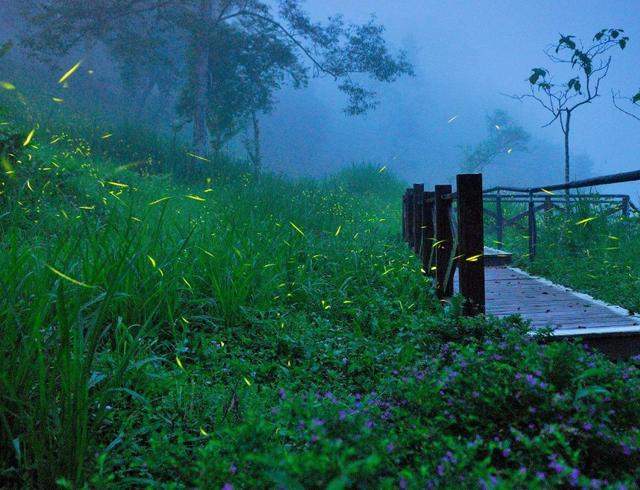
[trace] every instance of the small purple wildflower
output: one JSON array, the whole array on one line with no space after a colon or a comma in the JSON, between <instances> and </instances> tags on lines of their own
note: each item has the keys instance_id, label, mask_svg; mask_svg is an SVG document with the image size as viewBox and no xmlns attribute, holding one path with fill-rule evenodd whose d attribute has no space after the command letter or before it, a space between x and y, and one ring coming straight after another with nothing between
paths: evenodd
<instances>
[{"instance_id":1,"label":"small purple wildflower","mask_svg":"<svg viewBox=\"0 0 640 490\"><path fill-rule=\"evenodd\" d=\"M578 481L580 474L580 473L578 469L573 469L570 474L569 477L570 484L575 487L578 483Z\"/></svg>"}]
</instances>

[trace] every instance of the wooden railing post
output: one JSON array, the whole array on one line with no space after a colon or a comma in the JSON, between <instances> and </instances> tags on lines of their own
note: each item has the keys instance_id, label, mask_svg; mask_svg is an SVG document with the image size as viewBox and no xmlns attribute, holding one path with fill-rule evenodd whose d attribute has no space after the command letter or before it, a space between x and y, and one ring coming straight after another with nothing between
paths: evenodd
<instances>
[{"instance_id":1,"label":"wooden railing post","mask_svg":"<svg viewBox=\"0 0 640 490\"><path fill-rule=\"evenodd\" d=\"M624 196L622 199L621 207L622 213L623 216L627 218L630 216L630 208L629 203L630 199L629 196Z\"/></svg>"},{"instance_id":2,"label":"wooden railing post","mask_svg":"<svg viewBox=\"0 0 640 490\"><path fill-rule=\"evenodd\" d=\"M414 239L414 229L413 206L413 189L407 189L407 242L409 247L413 247Z\"/></svg>"},{"instance_id":3,"label":"wooden railing post","mask_svg":"<svg viewBox=\"0 0 640 490\"><path fill-rule=\"evenodd\" d=\"M435 263L436 288L436 292L439 298L445 298L453 295L453 279L448 272L453 250L453 239L450 220L451 216L451 208L452 200L444 197L452 193L452 189L451 185L436 185L434 198L435 206L435 237L437 245L435 249L436 265Z\"/></svg>"},{"instance_id":4,"label":"wooden railing post","mask_svg":"<svg viewBox=\"0 0 640 490\"><path fill-rule=\"evenodd\" d=\"M423 184L414 184L413 189L413 210L415 235L415 239L413 249L417 254L420 254L423 240L423 216L424 186Z\"/></svg>"},{"instance_id":5,"label":"wooden railing post","mask_svg":"<svg viewBox=\"0 0 640 490\"><path fill-rule=\"evenodd\" d=\"M501 198L500 191L497 191L496 198L496 240L498 243L500 248L502 248L503 242L504 219L503 214L502 202Z\"/></svg>"},{"instance_id":6,"label":"wooden railing post","mask_svg":"<svg viewBox=\"0 0 640 490\"><path fill-rule=\"evenodd\" d=\"M465 299L463 310L465 315L472 316L485 313L485 306L484 260L483 209L482 174L458 174L457 180L458 217L459 265L459 277L460 291Z\"/></svg>"},{"instance_id":7,"label":"wooden railing post","mask_svg":"<svg viewBox=\"0 0 640 490\"><path fill-rule=\"evenodd\" d=\"M421 257L423 268L427 275L433 276L432 268L433 264L434 250L433 245L435 242L434 209L434 200L435 192L424 192L423 217L423 244Z\"/></svg>"},{"instance_id":8,"label":"wooden railing post","mask_svg":"<svg viewBox=\"0 0 640 490\"><path fill-rule=\"evenodd\" d=\"M407 204L407 192L406 189L402 197L402 208L401 213L402 213L401 217L402 223L402 240L406 242L407 238L406 232Z\"/></svg>"},{"instance_id":9,"label":"wooden railing post","mask_svg":"<svg viewBox=\"0 0 640 490\"><path fill-rule=\"evenodd\" d=\"M528 225L529 247L529 258L531 261L534 260L536 254L537 238L537 232L535 211L535 204L533 200L533 193L529 193L528 212Z\"/></svg>"}]
</instances>

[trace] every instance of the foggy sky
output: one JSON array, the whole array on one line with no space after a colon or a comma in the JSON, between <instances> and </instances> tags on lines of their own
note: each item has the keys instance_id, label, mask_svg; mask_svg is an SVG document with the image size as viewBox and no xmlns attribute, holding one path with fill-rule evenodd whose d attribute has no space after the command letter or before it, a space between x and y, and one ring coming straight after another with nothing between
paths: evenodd
<instances>
[{"instance_id":1,"label":"foggy sky","mask_svg":"<svg viewBox=\"0 0 640 490\"><path fill-rule=\"evenodd\" d=\"M460 160L459 144L477 142L485 136L485 114L503 107L536 137L558 143L562 141L560 127L541 128L549 119L548 113L531 101L521 103L500 94L522 94L528 91L527 78L532 67L555 68L542 51L564 34L574 34L588 43L599 29L623 28L631 39L627 50L615 51L611 70L602 90L603 96L592 105L577 110L573 122L573 153L587 153L595 162L593 174L640 169L640 124L617 111L611 104L610 89L615 88L627 95L635 94L640 87L640 1L475 0L308 0L305 7L318 19L340 12L348 20L365 22L372 13L387 27L387 35L393 46L408 48L417 70L417 78L378 88L384 91L380 107L368 116L353 118L340 113L344 100L330 81L315 81L304 91L285 90L280 95L277 110L265 120L265 150L269 165L276 169L316 175L353 162L369 161L388 165L407 179L428 181L433 176L455 173ZM446 123L453 115L460 116L453 124ZM562 161L548 163L560 167Z\"/></svg>"}]
</instances>

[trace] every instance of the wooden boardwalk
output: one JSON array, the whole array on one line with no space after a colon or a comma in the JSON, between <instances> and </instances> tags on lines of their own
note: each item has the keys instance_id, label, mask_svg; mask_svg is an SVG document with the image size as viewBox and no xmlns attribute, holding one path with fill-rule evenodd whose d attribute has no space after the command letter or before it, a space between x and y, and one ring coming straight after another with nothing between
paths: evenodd
<instances>
[{"instance_id":1,"label":"wooden boardwalk","mask_svg":"<svg viewBox=\"0 0 640 490\"><path fill-rule=\"evenodd\" d=\"M530 322L534 330L551 326L553 330L552 336L560 338L581 338L586 342L607 352L615 357L623 357L640 354L640 317L631 314L628 310L599 301L585 294L579 293L541 278L532 276L516 268L504 266L500 267L485 267L486 313L498 317L505 317L511 315L520 315Z\"/></svg>"}]
</instances>

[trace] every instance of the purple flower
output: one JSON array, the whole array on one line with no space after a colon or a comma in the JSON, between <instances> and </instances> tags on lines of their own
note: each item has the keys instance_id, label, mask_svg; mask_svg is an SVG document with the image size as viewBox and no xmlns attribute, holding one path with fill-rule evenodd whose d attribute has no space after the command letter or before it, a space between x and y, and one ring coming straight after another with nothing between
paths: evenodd
<instances>
[{"instance_id":1,"label":"purple flower","mask_svg":"<svg viewBox=\"0 0 640 490\"><path fill-rule=\"evenodd\" d=\"M502 452L503 457L508 458L511 453L511 449L509 448L504 448Z\"/></svg>"},{"instance_id":2,"label":"purple flower","mask_svg":"<svg viewBox=\"0 0 640 490\"><path fill-rule=\"evenodd\" d=\"M438 465L436 470L438 475L441 476L443 476L445 473L445 469L443 465L441 464L439 465Z\"/></svg>"},{"instance_id":3,"label":"purple flower","mask_svg":"<svg viewBox=\"0 0 640 490\"><path fill-rule=\"evenodd\" d=\"M527 472L527 468L523 466L522 465L519 469L519 472L522 474L526 474Z\"/></svg>"},{"instance_id":4,"label":"purple flower","mask_svg":"<svg viewBox=\"0 0 640 490\"><path fill-rule=\"evenodd\" d=\"M554 470L555 472L559 474L563 472L565 468L563 468L565 467L556 461L553 461L548 464L549 468Z\"/></svg>"},{"instance_id":5,"label":"purple flower","mask_svg":"<svg viewBox=\"0 0 640 490\"><path fill-rule=\"evenodd\" d=\"M622 444L622 451L625 456L630 456L631 454L631 450L629 446L625 444Z\"/></svg>"},{"instance_id":6,"label":"purple flower","mask_svg":"<svg viewBox=\"0 0 640 490\"><path fill-rule=\"evenodd\" d=\"M590 431L593 427L594 426L590 423L584 423L583 426L582 426L585 431Z\"/></svg>"},{"instance_id":7,"label":"purple flower","mask_svg":"<svg viewBox=\"0 0 640 490\"><path fill-rule=\"evenodd\" d=\"M234 488L232 484L227 482L223 485L222 490L233 490L233 488Z\"/></svg>"},{"instance_id":8,"label":"purple flower","mask_svg":"<svg viewBox=\"0 0 640 490\"><path fill-rule=\"evenodd\" d=\"M325 421L321 419L314 419L316 418L312 419L312 425L315 427L323 426L325 423Z\"/></svg>"},{"instance_id":9,"label":"purple flower","mask_svg":"<svg viewBox=\"0 0 640 490\"><path fill-rule=\"evenodd\" d=\"M402 490L406 490L404 489L408 488L408 483L406 479L402 478L400 478L399 481L399 488Z\"/></svg>"},{"instance_id":10,"label":"purple flower","mask_svg":"<svg viewBox=\"0 0 640 490\"><path fill-rule=\"evenodd\" d=\"M284 389L285 388L280 388L278 392L281 400L285 400L286 398L286 393Z\"/></svg>"},{"instance_id":11,"label":"purple flower","mask_svg":"<svg viewBox=\"0 0 640 490\"><path fill-rule=\"evenodd\" d=\"M394 451L394 445L392 443L388 443L390 444L387 444L386 449L387 453L390 453Z\"/></svg>"},{"instance_id":12,"label":"purple flower","mask_svg":"<svg viewBox=\"0 0 640 490\"><path fill-rule=\"evenodd\" d=\"M580 473L578 469L573 469L570 474L569 477L570 482L572 486L576 486L578 482L578 480Z\"/></svg>"},{"instance_id":13,"label":"purple flower","mask_svg":"<svg viewBox=\"0 0 640 490\"><path fill-rule=\"evenodd\" d=\"M339 418L340 421L345 420L347 414L345 410L341 410L338 412Z\"/></svg>"},{"instance_id":14,"label":"purple flower","mask_svg":"<svg viewBox=\"0 0 640 490\"><path fill-rule=\"evenodd\" d=\"M237 466L233 463L232 463L229 468L229 472L233 475L235 475L237 472Z\"/></svg>"},{"instance_id":15,"label":"purple flower","mask_svg":"<svg viewBox=\"0 0 640 490\"><path fill-rule=\"evenodd\" d=\"M375 423L371 420L367 420L365 423L365 427L369 429L373 428L374 424Z\"/></svg>"},{"instance_id":16,"label":"purple flower","mask_svg":"<svg viewBox=\"0 0 640 490\"><path fill-rule=\"evenodd\" d=\"M480 396L479 392L477 391L473 391L472 393L472 397L475 398L479 398Z\"/></svg>"},{"instance_id":17,"label":"purple flower","mask_svg":"<svg viewBox=\"0 0 640 490\"><path fill-rule=\"evenodd\" d=\"M333 393L329 391L324 394L324 397L335 403L337 400L333 394Z\"/></svg>"},{"instance_id":18,"label":"purple flower","mask_svg":"<svg viewBox=\"0 0 640 490\"><path fill-rule=\"evenodd\" d=\"M536 472L536 477L541 480L545 480L546 478L546 474L543 472L540 471Z\"/></svg>"}]
</instances>

